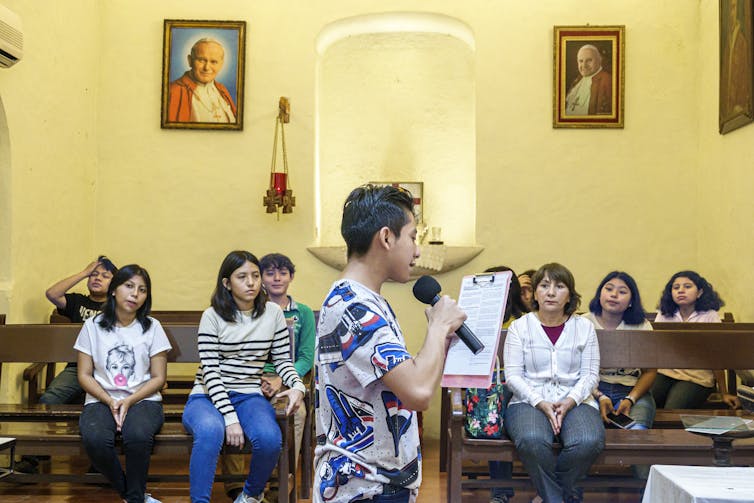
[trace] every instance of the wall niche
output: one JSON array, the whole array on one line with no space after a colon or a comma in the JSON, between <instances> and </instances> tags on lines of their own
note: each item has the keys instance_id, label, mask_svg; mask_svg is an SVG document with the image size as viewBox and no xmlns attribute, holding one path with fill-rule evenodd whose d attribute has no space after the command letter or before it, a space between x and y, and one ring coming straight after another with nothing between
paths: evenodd
<instances>
[{"instance_id":1,"label":"wall niche","mask_svg":"<svg viewBox=\"0 0 754 503\"><path fill-rule=\"evenodd\" d=\"M482 250L475 246L476 203L475 58L474 37L468 26L456 19L431 13L383 13L339 20L324 27L317 39L316 121L316 241L309 251L336 268L345 264L345 250L340 233L340 219L343 201L354 187L370 181L423 182L423 221L427 227L441 227L443 245L423 244L424 261L416 272L443 272L462 265Z\"/></svg>"}]
</instances>

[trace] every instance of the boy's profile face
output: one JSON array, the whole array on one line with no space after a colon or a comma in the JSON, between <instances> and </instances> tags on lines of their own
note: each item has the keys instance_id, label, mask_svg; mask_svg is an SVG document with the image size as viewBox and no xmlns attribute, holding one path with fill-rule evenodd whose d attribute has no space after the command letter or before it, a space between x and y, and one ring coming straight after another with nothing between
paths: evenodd
<instances>
[{"instance_id":1,"label":"boy's profile face","mask_svg":"<svg viewBox=\"0 0 754 503\"><path fill-rule=\"evenodd\" d=\"M394 281L402 283L408 282L410 279L411 270L415 264L416 259L420 257L420 250L418 244L416 243L417 231L414 215L408 212L409 220L401 229L400 236L396 238L394 234L390 233L392 246L388 255L389 265L389 278Z\"/></svg>"}]
</instances>

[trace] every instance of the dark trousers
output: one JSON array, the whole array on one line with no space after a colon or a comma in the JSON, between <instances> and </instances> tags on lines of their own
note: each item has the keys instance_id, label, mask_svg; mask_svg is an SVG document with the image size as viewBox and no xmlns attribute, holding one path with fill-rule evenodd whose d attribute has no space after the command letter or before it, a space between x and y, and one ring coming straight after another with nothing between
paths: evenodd
<instances>
[{"instance_id":1,"label":"dark trousers","mask_svg":"<svg viewBox=\"0 0 754 503\"><path fill-rule=\"evenodd\" d=\"M508 434L515 443L516 450L531 478L538 493L546 503L556 503L581 500L581 492L576 486L577 482L586 475L590 467L604 447L605 430L600 414L595 408L583 403L570 410L563 419L559 438L563 447L558 454L553 449L553 443L556 439L549 421L543 412L526 403L516 403L507 407L505 421Z\"/></svg>"},{"instance_id":2,"label":"dark trousers","mask_svg":"<svg viewBox=\"0 0 754 503\"><path fill-rule=\"evenodd\" d=\"M94 467L106 477L119 495L129 503L143 503L154 436L160 429L164 421L162 406L161 402L143 400L129 408L121 432L126 468L124 473L115 448L116 424L109 406L100 402L92 403L84 407L79 423L82 439L88 455Z\"/></svg>"}]
</instances>

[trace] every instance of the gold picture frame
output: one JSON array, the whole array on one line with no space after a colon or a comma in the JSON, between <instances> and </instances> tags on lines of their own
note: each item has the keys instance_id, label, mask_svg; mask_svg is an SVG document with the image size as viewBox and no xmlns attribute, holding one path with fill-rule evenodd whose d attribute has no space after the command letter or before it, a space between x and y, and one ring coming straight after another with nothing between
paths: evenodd
<instances>
[{"instance_id":1,"label":"gold picture frame","mask_svg":"<svg viewBox=\"0 0 754 503\"><path fill-rule=\"evenodd\" d=\"M173 129L243 130L246 21L178 20L167 18L164 22L161 115L161 128Z\"/></svg>"},{"instance_id":2,"label":"gold picture frame","mask_svg":"<svg viewBox=\"0 0 754 503\"><path fill-rule=\"evenodd\" d=\"M752 105L752 98L754 83L754 59L753 45L752 0L720 0L720 36L719 117L719 133L724 134L746 125L754 121L754 111Z\"/></svg>"},{"instance_id":3,"label":"gold picture frame","mask_svg":"<svg viewBox=\"0 0 754 503\"><path fill-rule=\"evenodd\" d=\"M554 69L553 128L624 128L624 88L625 26L554 26Z\"/></svg>"}]
</instances>

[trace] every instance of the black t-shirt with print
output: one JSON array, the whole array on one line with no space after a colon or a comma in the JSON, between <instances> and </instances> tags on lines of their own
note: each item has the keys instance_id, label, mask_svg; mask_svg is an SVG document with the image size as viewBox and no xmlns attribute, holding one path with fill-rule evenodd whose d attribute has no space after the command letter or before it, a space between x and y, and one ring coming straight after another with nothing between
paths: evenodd
<instances>
[{"instance_id":1,"label":"black t-shirt with print","mask_svg":"<svg viewBox=\"0 0 754 503\"><path fill-rule=\"evenodd\" d=\"M67 317L74 323L82 323L87 319L97 314L101 311L102 303L94 301L87 296L77 293L65 293L66 305L64 309L58 309L58 313Z\"/></svg>"}]
</instances>

